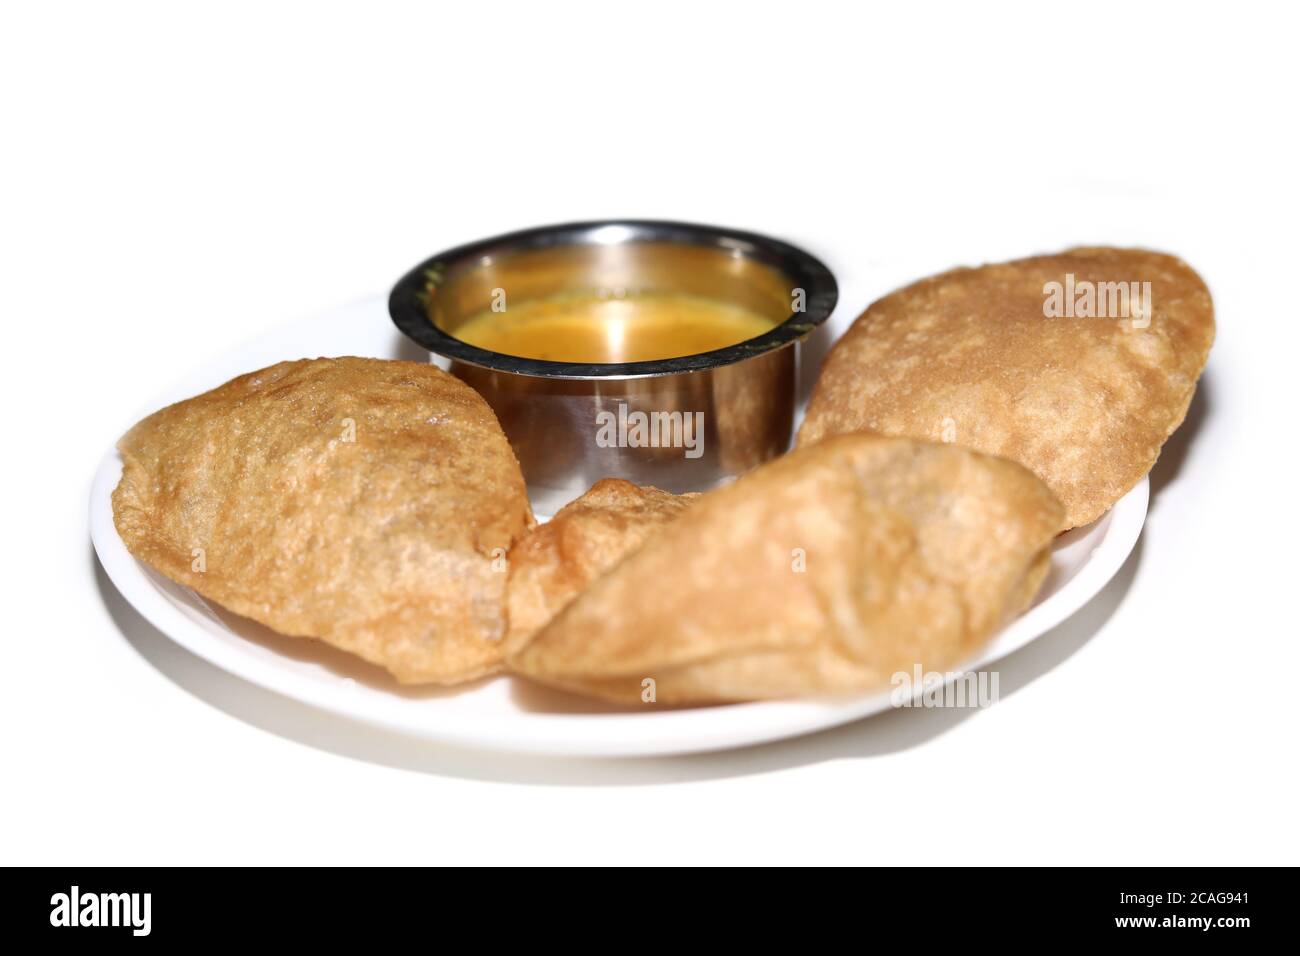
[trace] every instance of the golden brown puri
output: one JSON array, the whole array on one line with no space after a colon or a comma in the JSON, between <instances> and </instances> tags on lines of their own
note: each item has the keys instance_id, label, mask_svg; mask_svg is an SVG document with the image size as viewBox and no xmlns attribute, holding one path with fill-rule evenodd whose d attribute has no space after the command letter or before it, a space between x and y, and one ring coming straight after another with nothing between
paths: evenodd
<instances>
[{"instance_id":1,"label":"golden brown puri","mask_svg":"<svg viewBox=\"0 0 1300 956\"><path fill-rule=\"evenodd\" d=\"M125 467L112 499L117 530L133 555L164 574L231 610L288 635L311 636L385 667L403 682L458 683L499 669L505 625L506 551L534 523L519 466L491 410L472 388L429 364L357 358L288 361L237 378L211 391L163 409L139 423L118 442Z\"/></svg>"},{"instance_id":2,"label":"golden brown puri","mask_svg":"<svg viewBox=\"0 0 1300 956\"><path fill-rule=\"evenodd\" d=\"M676 518L698 494L674 495L652 487L636 485L622 479L606 478L560 510L551 521L532 530L511 551L508 590L509 628L506 644L507 657L522 648L533 634L598 577L666 523Z\"/></svg>"},{"instance_id":3,"label":"golden brown puri","mask_svg":"<svg viewBox=\"0 0 1300 956\"><path fill-rule=\"evenodd\" d=\"M1059 254L948 272L910 285L873 303L831 350L815 387L798 443L806 446L828 435L858 430L953 442L1023 463L1044 480L1067 507L1062 529L1092 523L1149 472L1165 440L1183 420L1214 337L1213 307L1207 288L1198 275L1178 258L1144 250L1081 248ZM1129 319L1044 316L1047 283L1065 283L1069 274L1080 297L1104 283L1150 282L1151 314Z\"/></svg>"},{"instance_id":4,"label":"golden brown puri","mask_svg":"<svg viewBox=\"0 0 1300 956\"><path fill-rule=\"evenodd\" d=\"M732 484L704 495L591 584L511 658L510 667L542 682L606 700L636 704L651 679L658 704L690 704L858 691L882 687L899 671L943 669L967 658L1006 618L1026 607L1047 572L1050 544L1062 522L1064 509L1046 486L1020 465L962 448L858 433L830 438L762 466Z\"/></svg>"}]
</instances>

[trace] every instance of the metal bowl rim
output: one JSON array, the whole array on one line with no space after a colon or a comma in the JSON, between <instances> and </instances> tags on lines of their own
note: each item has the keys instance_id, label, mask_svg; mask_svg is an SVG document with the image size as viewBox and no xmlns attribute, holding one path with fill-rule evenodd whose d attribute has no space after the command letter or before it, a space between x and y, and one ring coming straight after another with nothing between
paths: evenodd
<instances>
[{"instance_id":1,"label":"metal bowl rim","mask_svg":"<svg viewBox=\"0 0 1300 956\"><path fill-rule=\"evenodd\" d=\"M731 228L667 220L611 219L546 225L498 235L458 246L427 258L404 275L394 286L389 297L389 314L399 330L418 345L447 358L488 369L527 376L582 380L643 378L709 370L733 364L787 347L802 339L831 315L839 294L834 276L818 258L792 244L764 235ZM592 233L613 227L629 229L631 242L672 242L738 251L789 275L795 287L805 290L805 311L793 313L765 335L717 350L669 359L623 363L597 364L569 363L520 357L483 349L462 341L434 325L420 297L425 290L428 272L486 256L566 245L593 244Z\"/></svg>"}]
</instances>

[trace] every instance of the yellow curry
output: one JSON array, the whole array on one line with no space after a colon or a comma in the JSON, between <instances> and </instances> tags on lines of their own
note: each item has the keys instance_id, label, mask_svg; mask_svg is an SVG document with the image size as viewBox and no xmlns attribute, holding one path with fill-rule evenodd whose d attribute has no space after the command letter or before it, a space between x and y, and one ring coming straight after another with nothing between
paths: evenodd
<instances>
[{"instance_id":1,"label":"yellow curry","mask_svg":"<svg viewBox=\"0 0 1300 956\"><path fill-rule=\"evenodd\" d=\"M471 317L451 333L464 342L499 353L528 358L577 363L618 363L664 359L697 354L732 345L770 332L778 323L737 305L702 297L675 293L645 293L615 299L594 294L575 294L508 305L500 311L486 310Z\"/></svg>"}]
</instances>

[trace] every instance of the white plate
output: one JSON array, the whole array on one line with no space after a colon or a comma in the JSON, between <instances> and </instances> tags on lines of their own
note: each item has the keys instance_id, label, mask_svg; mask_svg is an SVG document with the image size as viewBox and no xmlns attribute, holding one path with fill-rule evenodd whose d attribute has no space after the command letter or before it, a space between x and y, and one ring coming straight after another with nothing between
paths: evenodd
<instances>
[{"instance_id":1,"label":"white plate","mask_svg":"<svg viewBox=\"0 0 1300 956\"><path fill-rule=\"evenodd\" d=\"M120 476L121 462L110 446L95 476L90 499L90 531L101 563L118 590L148 621L185 648L223 669L260 686L338 714L444 743L516 752L592 756L673 754L728 748L781 739L839 725L891 708L889 692L840 700L771 702L643 713L616 712L503 676L463 688L429 690L400 687L381 670L313 641L287 638L209 605L190 589L172 583L133 559L113 526L110 495ZM1033 606L999 633L965 669L980 669L1031 642L1081 608L1117 573L1137 540L1147 511L1148 486L1145 479L1095 524L1060 537L1053 550L1051 571ZM427 355L407 343L389 322L384 301L375 298L287 325L208 364L141 410L141 416L165 404L204 391L240 374L288 358L346 355L423 359Z\"/></svg>"}]
</instances>

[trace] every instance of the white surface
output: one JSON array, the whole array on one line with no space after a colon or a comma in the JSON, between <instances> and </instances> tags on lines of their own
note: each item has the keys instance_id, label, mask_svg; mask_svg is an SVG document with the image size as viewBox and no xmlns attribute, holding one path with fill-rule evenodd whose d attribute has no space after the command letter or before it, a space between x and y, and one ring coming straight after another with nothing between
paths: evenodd
<instances>
[{"instance_id":1,"label":"white surface","mask_svg":"<svg viewBox=\"0 0 1300 956\"><path fill-rule=\"evenodd\" d=\"M113 585L152 626L204 659L258 685L328 711L437 742L509 752L574 756L641 756L701 752L776 740L835 726L891 709L891 690L844 700L771 702L646 713L617 713L504 676L454 690L402 688L376 669L318 644L289 640L210 605L189 588L174 584L141 564L128 553L113 524L111 495L121 476L121 458L110 445L99 466L89 496L90 529L97 556ZM997 634L962 670L983 670L1060 623L1094 597L1121 567L1139 536L1148 503L1148 483L1144 480L1097 522L1056 539L1050 572L1032 607ZM318 354L400 358L414 354L402 337L395 335L382 298L373 298L286 324L210 362L148 403L152 409L201 392L238 374L285 359Z\"/></svg>"},{"instance_id":2,"label":"white surface","mask_svg":"<svg viewBox=\"0 0 1300 956\"><path fill-rule=\"evenodd\" d=\"M984 4L854 16L849 4L772 7L658 4L623 13L603 4L563 14L548 6L332 9L225 5L204 15L171 6L7 6L1 16L0 315L4 315L5 691L0 697L0 857L6 862L904 862L1195 863L1298 862L1295 575L1297 190L1295 12L1276 7L1106 4L999 12ZM765 230L807 245L838 272L846 313L904 281L949 266L1101 241L1177 250L1208 278L1217 302L1220 335L1189 419L1155 468L1144 536L1112 586L1067 623L1000 664L1002 700L990 709L899 711L807 738L719 755L616 762L485 756L374 731L249 687L174 645L117 600L91 555L84 506L103 447L162 387L282 321L382 290L423 253L524 224L601 215L677 216Z\"/></svg>"}]
</instances>

